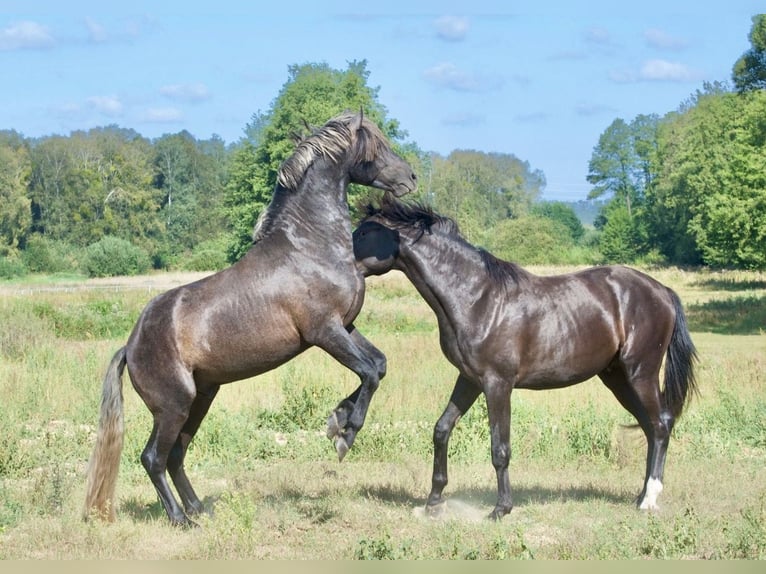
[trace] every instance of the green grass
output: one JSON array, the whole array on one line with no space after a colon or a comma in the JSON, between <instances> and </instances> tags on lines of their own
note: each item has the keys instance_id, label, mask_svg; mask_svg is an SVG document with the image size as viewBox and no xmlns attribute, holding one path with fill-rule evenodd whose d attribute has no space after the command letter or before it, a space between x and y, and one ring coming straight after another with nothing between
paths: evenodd
<instances>
[{"instance_id":1,"label":"green grass","mask_svg":"<svg viewBox=\"0 0 766 574\"><path fill-rule=\"evenodd\" d=\"M457 372L440 354L435 319L403 277L391 275L370 281L366 305L356 325L389 356L388 374L375 396L365 426L351 452L341 465L324 433L324 421L333 406L359 384L356 377L315 348L276 370L223 388L190 450L187 467L196 489L215 514L201 519L201 528L183 532L170 527L138 459L151 427L150 416L125 377L126 439L118 484L118 521L111 525L80 521L85 467L93 442L104 369L148 299L158 291L145 288L39 290L18 283L0 286L0 558L214 558L422 559L766 558L766 334L758 324L766 288L763 274L660 269L649 272L678 290L686 304L700 358L698 377L701 392L678 423L670 447L659 513L638 512L633 505L643 479L645 451L644 435L625 426L634 422L596 379L558 392L513 392L511 483L516 507L500 524L484 520L496 500L495 476L490 461L486 407L481 399L458 424L451 440L446 513L440 518L426 517L422 510L430 486L432 427L448 400ZM561 269L537 268L541 274Z\"/></svg>"}]
</instances>

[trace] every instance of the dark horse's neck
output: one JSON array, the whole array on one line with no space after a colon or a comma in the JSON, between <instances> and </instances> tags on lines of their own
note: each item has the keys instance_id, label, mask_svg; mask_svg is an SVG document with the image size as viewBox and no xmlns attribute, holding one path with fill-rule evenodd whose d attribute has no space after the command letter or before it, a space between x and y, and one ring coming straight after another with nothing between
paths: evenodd
<instances>
[{"instance_id":1,"label":"dark horse's neck","mask_svg":"<svg viewBox=\"0 0 766 574\"><path fill-rule=\"evenodd\" d=\"M485 255L456 235L446 234L436 229L430 233L425 233L417 239L415 233L404 241L399 254L399 266L418 291L435 313L441 330L450 329L456 320L455 314L468 314L474 302L496 283L490 278L485 262Z\"/></svg>"},{"instance_id":2,"label":"dark horse's neck","mask_svg":"<svg viewBox=\"0 0 766 574\"><path fill-rule=\"evenodd\" d=\"M290 236L298 236L321 242L327 240L345 245L350 251L351 239L351 224L347 200L348 177L340 177L324 166L325 161L318 161L307 169L304 178L294 191L277 184L270 203L258 224L254 233L254 242L260 242L276 232L281 232Z\"/></svg>"}]
</instances>

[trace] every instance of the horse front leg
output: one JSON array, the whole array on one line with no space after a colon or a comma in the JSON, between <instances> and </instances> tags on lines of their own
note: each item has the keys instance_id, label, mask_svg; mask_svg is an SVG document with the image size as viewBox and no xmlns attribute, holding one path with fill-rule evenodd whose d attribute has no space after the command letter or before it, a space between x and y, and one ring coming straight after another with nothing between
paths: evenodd
<instances>
[{"instance_id":1,"label":"horse front leg","mask_svg":"<svg viewBox=\"0 0 766 574\"><path fill-rule=\"evenodd\" d=\"M315 344L326 351L339 362L357 374L360 378L361 384L356 390L339 404L327 420L327 438L334 438L336 450L341 461L353 444L357 433L362 428L372 398L386 372L386 356L360 334L352 325L348 331L340 325L331 325Z\"/></svg>"},{"instance_id":2,"label":"horse front leg","mask_svg":"<svg viewBox=\"0 0 766 574\"><path fill-rule=\"evenodd\" d=\"M355 391L341 401L333 411L328 418L326 434L329 439L334 439L342 434L342 430L347 426L349 416L354 409L362 388L361 384ZM349 328L349 334L353 342L374 361L376 368L379 382L386 376L387 362L386 356L362 335L352 324Z\"/></svg>"},{"instance_id":3,"label":"horse front leg","mask_svg":"<svg viewBox=\"0 0 766 574\"><path fill-rule=\"evenodd\" d=\"M470 408L480 393L480 389L460 374L457 380L448 404L434 427L433 438L434 453L432 482L432 486L426 504L426 511L432 515L438 514L444 502L442 494L448 482L448 445L451 434L457 422Z\"/></svg>"},{"instance_id":4,"label":"horse front leg","mask_svg":"<svg viewBox=\"0 0 766 574\"><path fill-rule=\"evenodd\" d=\"M505 515L511 512L513 506L508 471L511 453L510 440L510 392L501 381L497 380L485 386L485 394L487 402L490 431L492 464L496 471L498 495L496 506L487 518L494 520L499 520Z\"/></svg>"}]
</instances>

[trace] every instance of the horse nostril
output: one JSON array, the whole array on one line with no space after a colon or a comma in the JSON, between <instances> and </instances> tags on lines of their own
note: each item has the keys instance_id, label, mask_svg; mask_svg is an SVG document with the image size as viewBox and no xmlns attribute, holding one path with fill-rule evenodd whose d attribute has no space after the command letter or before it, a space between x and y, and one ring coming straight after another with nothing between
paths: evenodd
<instances>
[{"instance_id":1,"label":"horse nostril","mask_svg":"<svg viewBox=\"0 0 766 574\"><path fill-rule=\"evenodd\" d=\"M413 181L417 181L417 177L415 173L414 172L411 174L411 178Z\"/></svg>"}]
</instances>

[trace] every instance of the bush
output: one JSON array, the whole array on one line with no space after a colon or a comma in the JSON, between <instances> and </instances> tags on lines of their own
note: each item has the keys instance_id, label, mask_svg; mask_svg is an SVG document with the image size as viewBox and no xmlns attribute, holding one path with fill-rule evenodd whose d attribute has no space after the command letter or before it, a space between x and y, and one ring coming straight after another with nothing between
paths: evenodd
<instances>
[{"instance_id":1,"label":"bush","mask_svg":"<svg viewBox=\"0 0 766 574\"><path fill-rule=\"evenodd\" d=\"M571 263L570 252L574 249L575 245L569 230L564 224L546 217L528 216L523 218L502 220L491 229L485 242L488 250L497 257L523 265L545 263L550 264Z\"/></svg>"},{"instance_id":2,"label":"bush","mask_svg":"<svg viewBox=\"0 0 766 574\"><path fill-rule=\"evenodd\" d=\"M52 240L40 235L32 235L28 240L22 255L22 260L29 271L36 273L53 273L78 271L78 266L75 248L66 243Z\"/></svg>"},{"instance_id":3,"label":"bush","mask_svg":"<svg viewBox=\"0 0 766 574\"><path fill-rule=\"evenodd\" d=\"M83 269L90 277L101 277L125 275L137 275L147 271L151 268L149 255L142 249L125 240L110 236L106 236L97 242L90 245L86 248L83 263Z\"/></svg>"},{"instance_id":4,"label":"bush","mask_svg":"<svg viewBox=\"0 0 766 574\"><path fill-rule=\"evenodd\" d=\"M190 255L180 261L179 268L186 271L218 271L228 266L228 263L225 240L209 240L200 243L195 247Z\"/></svg>"},{"instance_id":5,"label":"bush","mask_svg":"<svg viewBox=\"0 0 766 574\"><path fill-rule=\"evenodd\" d=\"M9 279L26 275L28 271L22 261L14 257L8 257L2 256L0 259L0 279Z\"/></svg>"}]
</instances>

